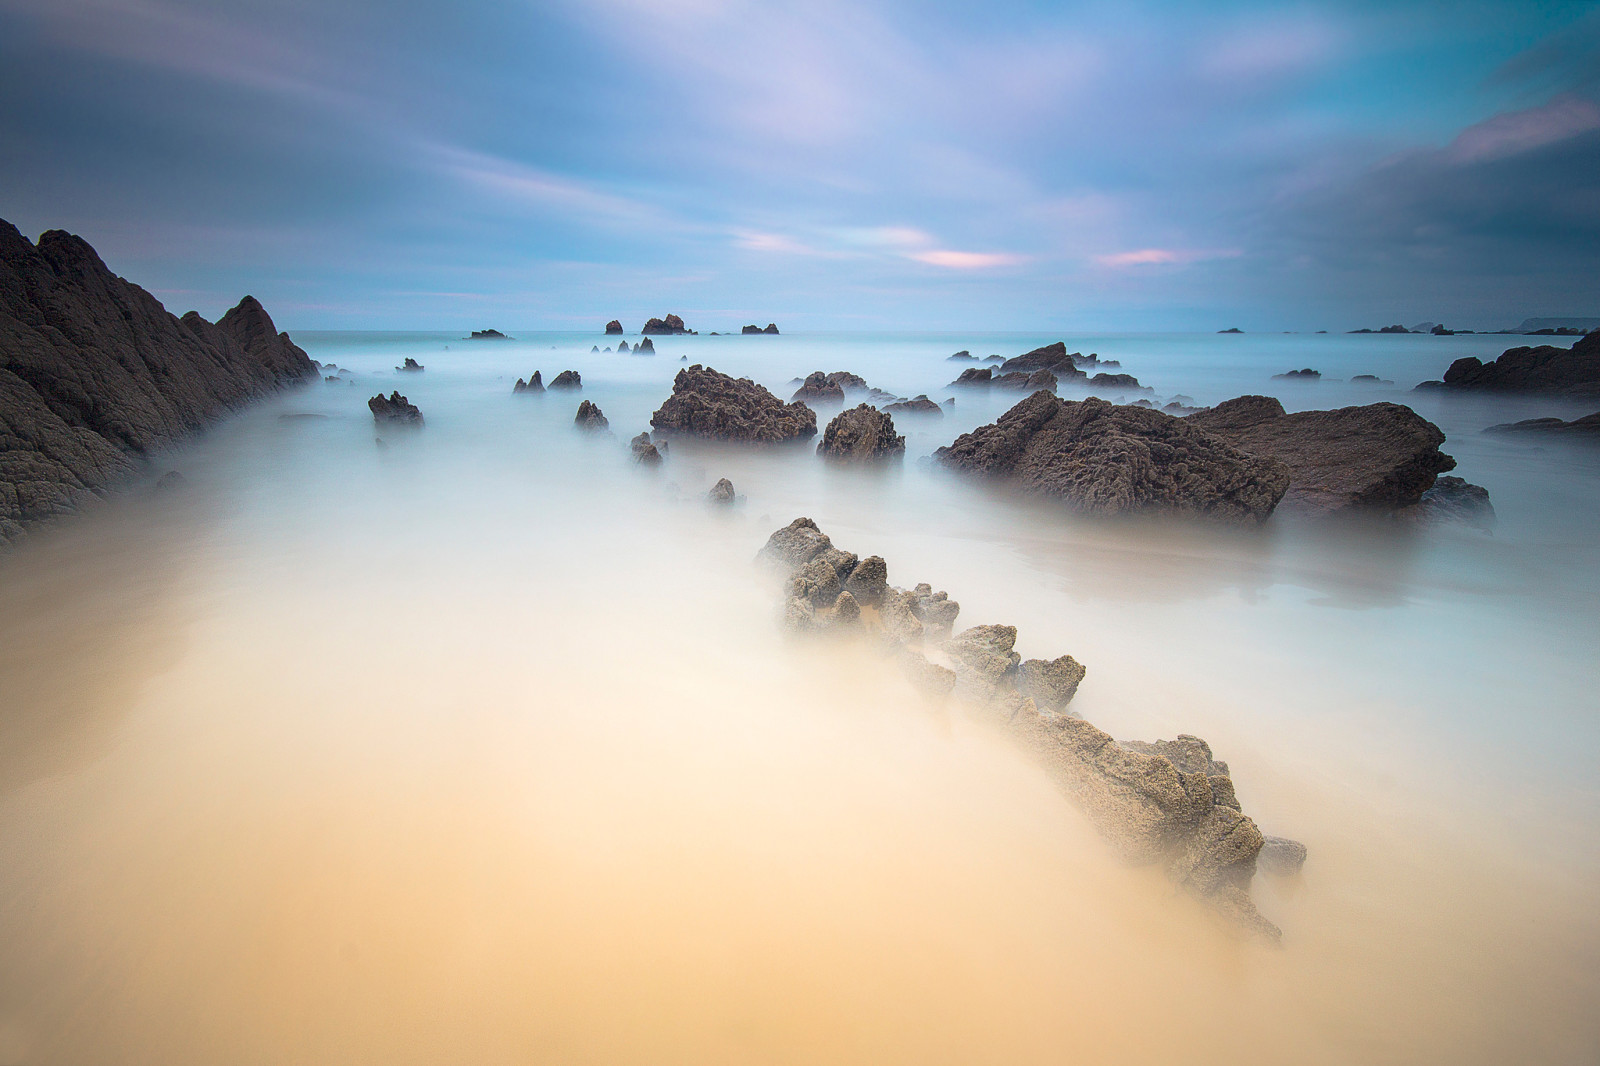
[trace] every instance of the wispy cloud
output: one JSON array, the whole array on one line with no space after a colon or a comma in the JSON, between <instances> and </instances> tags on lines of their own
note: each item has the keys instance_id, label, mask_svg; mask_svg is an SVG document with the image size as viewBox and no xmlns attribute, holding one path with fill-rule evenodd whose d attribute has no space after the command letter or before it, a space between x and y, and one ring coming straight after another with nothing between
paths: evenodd
<instances>
[{"instance_id":1,"label":"wispy cloud","mask_svg":"<svg viewBox=\"0 0 1600 1066\"><path fill-rule=\"evenodd\" d=\"M953 270L985 270L1000 267L1017 265L1025 261L1024 257L1009 253L993 253L962 251L946 249L935 249L926 251L909 253L905 257L914 261Z\"/></svg>"},{"instance_id":2,"label":"wispy cloud","mask_svg":"<svg viewBox=\"0 0 1600 1066\"><path fill-rule=\"evenodd\" d=\"M1241 249L1216 249L1212 250L1159 248L1145 248L1136 250L1094 256L1094 262L1099 266L1111 268L1122 268L1161 265L1178 265L1213 259L1236 258L1243 254Z\"/></svg>"},{"instance_id":3,"label":"wispy cloud","mask_svg":"<svg viewBox=\"0 0 1600 1066\"><path fill-rule=\"evenodd\" d=\"M1531 151L1600 128L1600 106L1590 99L1565 93L1542 106L1499 115L1463 130L1445 150L1452 162L1463 164L1483 162Z\"/></svg>"}]
</instances>

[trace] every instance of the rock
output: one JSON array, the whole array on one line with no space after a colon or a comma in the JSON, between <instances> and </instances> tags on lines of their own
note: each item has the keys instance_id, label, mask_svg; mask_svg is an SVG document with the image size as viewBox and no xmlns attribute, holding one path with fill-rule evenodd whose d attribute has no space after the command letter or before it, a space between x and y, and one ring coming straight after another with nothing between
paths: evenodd
<instances>
[{"instance_id":1,"label":"rock","mask_svg":"<svg viewBox=\"0 0 1600 1066\"><path fill-rule=\"evenodd\" d=\"M155 482L154 489L156 494L163 495L182 491L187 488L187 480L178 470L170 470L164 474Z\"/></svg>"},{"instance_id":2,"label":"rock","mask_svg":"<svg viewBox=\"0 0 1600 1066\"><path fill-rule=\"evenodd\" d=\"M1004 361L1000 368L1004 372L1011 373L1022 372L1031 374L1040 371L1048 371L1058 379L1080 383L1088 377L1079 365L1094 365L1098 363L1097 355L1085 357L1078 353L1068 353L1063 342L1058 341Z\"/></svg>"},{"instance_id":3,"label":"rock","mask_svg":"<svg viewBox=\"0 0 1600 1066\"><path fill-rule=\"evenodd\" d=\"M512 339L500 331L493 329L487 329L479 331L472 331L468 339L479 340L503 340Z\"/></svg>"},{"instance_id":4,"label":"rock","mask_svg":"<svg viewBox=\"0 0 1600 1066\"><path fill-rule=\"evenodd\" d=\"M631 350L627 341L620 341L617 346L616 353L628 353Z\"/></svg>"},{"instance_id":5,"label":"rock","mask_svg":"<svg viewBox=\"0 0 1600 1066\"><path fill-rule=\"evenodd\" d=\"M1482 431L1491 434L1506 434L1600 439L1600 412L1569 421L1554 417L1529 419L1516 422L1493 425Z\"/></svg>"},{"instance_id":6,"label":"rock","mask_svg":"<svg viewBox=\"0 0 1600 1066\"><path fill-rule=\"evenodd\" d=\"M1101 372L1088 379L1087 384L1090 388L1124 392L1153 392L1154 390L1140 384L1136 377L1126 374L1112 374Z\"/></svg>"},{"instance_id":7,"label":"rock","mask_svg":"<svg viewBox=\"0 0 1600 1066\"><path fill-rule=\"evenodd\" d=\"M548 388L552 390L561 389L582 389L581 375L576 370L564 370L549 383Z\"/></svg>"},{"instance_id":8,"label":"rock","mask_svg":"<svg viewBox=\"0 0 1600 1066\"><path fill-rule=\"evenodd\" d=\"M1319 380L1322 376L1319 371L1310 368L1298 369L1271 376L1273 380L1303 380L1312 381Z\"/></svg>"},{"instance_id":9,"label":"rock","mask_svg":"<svg viewBox=\"0 0 1600 1066\"><path fill-rule=\"evenodd\" d=\"M655 354L656 350L653 344L653 340L647 336L633 347L633 354L637 355L646 354Z\"/></svg>"},{"instance_id":10,"label":"rock","mask_svg":"<svg viewBox=\"0 0 1600 1066\"><path fill-rule=\"evenodd\" d=\"M843 387L832 382L819 370L807 375L801 386L792 397L792 402L821 403L844 402Z\"/></svg>"},{"instance_id":11,"label":"rock","mask_svg":"<svg viewBox=\"0 0 1600 1066\"><path fill-rule=\"evenodd\" d=\"M987 696L1004 683L1020 664L1021 658L1013 649L1017 634L1016 627L1000 625L980 625L968 629L944 643L941 648L954 662L958 686L966 686L975 696Z\"/></svg>"},{"instance_id":12,"label":"rock","mask_svg":"<svg viewBox=\"0 0 1600 1066\"><path fill-rule=\"evenodd\" d=\"M913 615L923 623L924 633L939 637L948 636L960 609L959 603L950 599L944 591L934 592L929 584L919 582L911 592L901 594Z\"/></svg>"},{"instance_id":13,"label":"rock","mask_svg":"<svg viewBox=\"0 0 1600 1066\"><path fill-rule=\"evenodd\" d=\"M954 671L930 662L925 656L903 646L897 658L903 675L921 692L936 699L948 696L956 686L957 678Z\"/></svg>"},{"instance_id":14,"label":"rock","mask_svg":"<svg viewBox=\"0 0 1600 1066\"><path fill-rule=\"evenodd\" d=\"M903 454L905 449L905 437L896 434L892 417L866 404L862 404L855 408L841 412L827 426L817 449L818 454L831 460L857 462L878 460Z\"/></svg>"},{"instance_id":15,"label":"rock","mask_svg":"<svg viewBox=\"0 0 1600 1066\"><path fill-rule=\"evenodd\" d=\"M861 618L861 608L851 593L847 590L843 590L838 594L833 606L833 621L835 625L853 625L859 622Z\"/></svg>"},{"instance_id":16,"label":"rock","mask_svg":"<svg viewBox=\"0 0 1600 1066\"><path fill-rule=\"evenodd\" d=\"M983 368L970 368L963 371L954 382L950 383L950 387L973 387L977 386L988 387L992 382L992 368L985 367Z\"/></svg>"},{"instance_id":17,"label":"rock","mask_svg":"<svg viewBox=\"0 0 1600 1066\"><path fill-rule=\"evenodd\" d=\"M1395 383L1391 380L1382 379L1375 375L1369 374L1354 375L1350 380L1352 384L1362 384L1391 386Z\"/></svg>"},{"instance_id":18,"label":"rock","mask_svg":"<svg viewBox=\"0 0 1600 1066\"><path fill-rule=\"evenodd\" d=\"M1454 459L1438 450L1445 434L1405 405L1382 403L1324 411L1284 413L1281 404L1269 397L1251 396L1231 400L1187 417L1187 422L1228 441L1254 456L1278 460L1289 468L1292 479L1283 505L1306 515L1325 516L1358 511L1390 512L1416 504L1440 474L1455 467Z\"/></svg>"},{"instance_id":19,"label":"rock","mask_svg":"<svg viewBox=\"0 0 1600 1066\"><path fill-rule=\"evenodd\" d=\"M1498 519L1486 489L1455 476L1439 476L1432 488L1423 493L1416 505L1396 511L1397 517L1424 525L1458 522L1486 531L1493 529Z\"/></svg>"},{"instance_id":20,"label":"rock","mask_svg":"<svg viewBox=\"0 0 1600 1066\"><path fill-rule=\"evenodd\" d=\"M649 432L642 432L631 440L630 445L631 454L635 461L643 465L656 466L662 462L661 452L651 440Z\"/></svg>"},{"instance_id":21,"label":"rock","mask_svg":"<svg viewBox=\"0 0 1600 1066\"><path fill-rule=\"evenodd\" d=\"M619 320L614 319L606 324L604 332L608 335L619 335L625 332Z\"/></svg>"},{"instance_id":22,"label":"rock","mask_svg":"<svg viewBox=\"0 0 1600 1066\"><path fill-rule=\"evenodd\" d=\"M887 638L892 642L903 644L921 644L925 633L925 628L922 621L912 610L912 599L909 594L897 589L888 589L882 594L879 605L879 617Z\"/></svg>"},{"instance_id":23,"label":"rock","mask_svg":"<svg viewBox=\"0 0 1600 1066\"><path fill-rule=\"evenodd\" d=\"M1303 843L1287 838L1265 835L1256 859L1257 868L1263 872L1276 876L1290 876L1300 872L1307 857L1307 848Z\"/></svg>"},{"instance_id":24,"label":"rock","mask_svg":"<svg viewBox=\"0 0 1600 1066\"><path fill-rule=\"evenodd\" d=\"M879 556L870 556L857 563L844 583L845 589L850 592L861 605L874 606L879 604L887 590L887 570L885 561Z\"/></svg>"},{"instance_id":25,"label":"rock","mask_svg":"<svg viewBox=\"0 0 1600 1066\"><path fill-rule=\"evenodd\" d=\"M1227 328L1227 329L1218 330L1218 334L1239 334L1245 332L1236 327Z\"/></svg>"},{"instance_id":26,"label":"rock","mask_svg":"<svg viewBox=\"0 0 1600 1066\"><path fill-rule=\"evenodd\" d=\"M775 335L779 334L779 330L775 324L770 323L764 329L753 324L744 326L740 332L745 335L759 335L764 334Z\"/></svg>"},{"instance_id":27,"label":"rock","mask_svg":"<svg viewBox=\"0 0 1600 1066\"><path fill-rule=\"evenodd\" d=\"M818 555L832 547L831 541L810 518L800 517L771 535L758 557L788 572L797 571Z\"/></svg>"},{"instance_id":28,"label":"rock","mask_svg":"<svg viewBox=\"0 0 1600 1066\"><path fill-rule=\"evenodd\" d=\"M388 398L380 394L368 400L368 405L378 425L422 426L424 421L420 410L409 402L406 397L394 390Z\"/></svg>"},{"instance_id":29,"label":"rock","mask_svg":"<svg viewBox=\"0 0 1600 1066\"><path fill-rule=\"evenodd\" d=\"M808 601L815 607L832 607L842 590L842 583L835 568L826 557L826 552L819 554L791 574L786 590L788 598L797 598Z\"/></svg>"},{"instance_id":30,"label":"rock","mask_svg":"<svg viewBox=\"0 0 1600 1066\"><path fill-rule=\"evenodd\" d=\"M575 415L574 423L578 428L589 431L596 431L609 429L609 423L600 408L585 398L580 404Z\"/></svg>"},{"instance_id":31,"label":"rock","mask_svg":"<svg viewBox=\"0 0 1600 1066\"><path fill-rule=\"evenodd\" d=\"M1020 693L1035 700L1037 705L1059 712L1070 703L1086 674L1086 669L1068 654L1051 661L1032 659L1022 662L1018 670L1017 688Z\"/></svg>"},{"instance_id":32,"label":"rock","mask_svg":"<svg viewBox=\"0 0 1600 1066\"><path fill-rule=\"evenodd\" d=\"M640 332L645 335L677 335L688 334L694 332L687 329L682 319L674 314L669 314L663 319L653 318L649 319Z\"/></svg>"},{"instance_id":33,"label":"rock","mask_svg":"<svg viewBox=\"0 0 1600 1066\"><path fill-rule=\"evenodd\" d=\"M423 371L425 367L417 362L414 358L406 357L402 366L394 368L398 371L415 372Z\"/></svg>"},{"instance_id":34,"label":"rock","mask_svg":"<svg viewBox=\"0 0 1600 1066\"><path fill-rule=\"evenodd\" d=\"M527 381L519 378L513 388L513 393L542 393L546 390L542 381L541 372L536 370Z\"/></svg>"},{"instance_id":35,"label":"rock","mask_svg":"<svg viewBox=\"0 0 1600 1066\"><path fill-rule=\"evenodd\" d=\"M1007 373L996 375L990 378L990 384L995 387L1021 390L1025 389L1032 375L1021 371L1014 371Z\"/></svg>"},{"instance_id":36,"label":"rock","mask_svg":"<svg viewBox=\"0 0 1600 1066\"><path fill-rule=\"evenodd\" d=\"M955 353L947 358L951 361L975 361L977 357L973 356L968 350L963 350Z\"/></svg>"},{"instance_id":37,"label":"rock","mask_svg":"<svg viewBox=\"0 0 1600 1066\"><path fill-rule=\"evenodd\" d=\"M678 372L671 395L653 415L650 423L658 430L713 439L759 443L774 443L807 438L816 434L816 414L802 403L786 403L749 379L736 379L696 363Z\"/></svg>"},{"instance_id":38,"label":"rock","mask_svg":"<svg viewBox=\"0 0 1600 1066\"><path fill-rule=\"evenodd\" d=\"M912 400L900 401L889 404L882 409L887 413L894 414L929 414L942 417L943 413L942 408L925 394L920 394Z\"/></svg>"},{"instance_id":39,"label":"rock","mask_svg":"<svg viewBox=\"0 0 1600 1066\"><path fill-rule=\"evenodd\" d=\"M1042 390L1055 392L1059 384L1058 379L1054 372L1050 370L1038 370L1028 375L1023 387L1030 392Z\"/></svg>"},{"instance_id":40,"label":"rock","mask_svg":"<svg viewBox=\"0 0 1600 1066\"><path fill-rule=\"evenodd\" d=\"M1289 470L1277 460L1252 456L1187 421L1160 412L1111 404L1103 400L1065 401L1040 391L1021 401L993 424L975 429L934 454L948 468L1007 481L1028 493L1055 498L1084 513L1103 515L1166 512L1230 522L1259 523L1269 516L1289 485Z\"/></svg>"},{"instance_id":41,"label":"rock","mask_svg":"<svg viewBox=\"0 0 1600 1066\"><path fill-rule=\"evenodd\" d=\"M869 386L863 377L850 372L838 371L826 375L826 382L843 390L867 390Z\"/></svg>"},{"instance_id":42,"label":"rock","mask_svg":"<svg viewBox=\"0 0 1600 1066\"><path fill-rule=\"evenodd\" d=\"M599 345L592 345L591 350L591 354L596 354L600 353Z\"/></svg>"},{"instance_id":43,"label":"rock","mask_svg":"<svg viewBox=\"0 0 1600 1066\"><path fill-rule=\"evenodd\" d=\"M1545 345L1507 349L1500 357L1487 364L1472 356L1456 360L1445 373L1442 384L1447 388L1470 391L1539 392L1567 394L1600 394L1600 331L1581 338L1569 348Z\"/></svg>"},{"instance_id":44,"label":"rock","mask_svg":"<svg viewBox=\"0 0 1600 1066\"><path fill-rule=\"evenodd\" d=\"M728 478L720 478L708 492L707 497L710 502L721 505L732 505L736 500L735 488Z\"/></svg>"},{"instance_id":45,"label":"rock","mask_svg":"<svg viewBox=\"0 0 1600 1066\"><path fill-rule=\"evenodd\" d=\"M771 335L778 335L780 331L779 330L775 323L770 323L769 323L762 332Z\"/></svg>"},{"instance_id":46,"label":"rock","mask_svg":"<svg viewBox=\"0 0 1600 1066\"><path fill-rule=\"evenodd\" d=\"M147 454L187 437L252 400L316 375L311 359L276 328L258 301L248 296L213 325L192 311L179 320L143 289L113 274L84 240L61 231L48 231L33 245L10 224L0 220L0 544L11 540L31 525L71 509L89 494L104 492L138 474Z\"/></svg>"}]
</instances>

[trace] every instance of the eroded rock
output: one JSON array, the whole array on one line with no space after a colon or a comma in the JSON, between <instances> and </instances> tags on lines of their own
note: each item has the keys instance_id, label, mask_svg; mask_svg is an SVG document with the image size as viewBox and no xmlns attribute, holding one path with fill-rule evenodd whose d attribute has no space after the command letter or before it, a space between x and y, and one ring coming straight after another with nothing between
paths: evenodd
<instances>
[{"instance_id":1,"label":"eroded rock","mask_svg":"<svg viewBox=\"0 0 1600 1066\"><path fill-rule=\"evenodd\" d=\"M714 439L758 443L775 443L807 438L816 434L816 415L802 403L785 403L764 388L747 379L736 379L695 363L678 372L672 394L652 416L651 424L659 430Z\"/></svg>"},{"instance_id":2,"label":"eroded rock","mask_svg":"<svg viewBox=\"0 0 1600 1066\"><path fill-rule=\"evenodd\" d=\"M380 394L369 399L368 404L377 425L415 426L419 427L424 424L423 416L419 409L408 401L406 397L394 390L388 398Z\"/></svg>"},{"instance_id":3,"label":"eroded rock","mask_svg":"<svg viewBox=\"0 0 1600 1066\"><path fill-rule=\"evenodd\" d=\"M892 417L866 404L862 404L855 408L844 411L830 421L818 446L817 453L827 459L845 462L868 462L903 455L905 448L905 437L896 434Z\"/></svg>"}]
</instances>

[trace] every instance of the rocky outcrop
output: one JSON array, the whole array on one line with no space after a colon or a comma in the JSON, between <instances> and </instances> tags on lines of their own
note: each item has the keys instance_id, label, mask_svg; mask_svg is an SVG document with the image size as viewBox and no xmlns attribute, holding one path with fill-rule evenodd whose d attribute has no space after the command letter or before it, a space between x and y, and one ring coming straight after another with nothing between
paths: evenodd
<instances>
[{"instance_id":1,"label":"rocky outcrop","mask_svg":"<svg viewBox=\"0 0 1600 1066\"><path fill-rule=\"evenodd\" d=\"M625 353L631 351L627 341L620 341L616 349L616 353Z\"/></svg>"},{"instance_id":2,"label":"rocky outcrop","mask_svg":"<svg viewBox=\"0 0 1600 1066\"><path fill-rule=\"evenodd\" d=\"M419 409L408 401L406 397L394 390L388 398L380 394L369 399L368 406L373 415L375 423L380 426L412 426L419 427L424 424L424 419Z\"/></svg>"},{"instance_id":3,"label":"rocky outcrop","mask_svg":"<svg viewBox=\"0 0 1600 1066\"><path fill-rule=\"evenodd\" d=\"M935 452L935 458L950 469L1002 480L1028 493L1057 498L1079 512L1108 516L1142 513L1170 513L1228 522L1259 523L1268 517L1290 484L1289 470L1275 459L1252 456L1183 419L1145 408L1113 405L1103 400L1066 401L1040 391L1020 402L993 424L976 429Z\"/></svg>"},{"instance_id":4,"label":"rocky outcrop","mask_svg":"<svg viewBox=\"0 0 1600 1066\"><path fill-rule=\"evenodd\" d=\"M808 438L816 434L816 414L803 403L786 403L749 379L737 379L696 363L677 372L671 395L652 416L651 425L660 431L714 439L758 443L775 443Z\"/></svg>"},{"instance_id":5,"label":"rocky outcrop","mask_svg":"<svg viewBox=\"0 0 1600 1066\"><path fill-rule=\"evenodd\" d=\"M950 383L950 387L988 387L993 383L992 368L984 367L964 369L956 380Z\"/></svg>"},{"instance_id":6,"label":"rocky outcrop","mask_svg":"<svg viewBox=\"0 0 1600 1066\"><path fill-rule=\"evenodd\" d=\"M585 398L580 404L575 415L574 423L577 428L588 431L597 431L609 429L609 422L600 408Z\"/></svg>"},{"instance_id":7,"label":"rocky outcrop","mask_svg":"<svg viewBox=\"0 0 1600 1066\"><path fill-rule=\"evenodd\" d=\"M541 377L541 372L536 370L527 381L519 378L514 385L513 393L542 393L546 390Z\"/></svg>"},{"instance_id":8,"label":"rocky outcrop","mask_svg":"<svg viewBox=\"0 0 1600 1066\"><path fill-rule=\"evenodd\" d=\"M581 375L577 371L569 369L561 372L549 383L548 389L555 390L582 389Z\"/></svg>"},{"instance_id":9,"label":"rocky outcrop","mask_svg":"<svg viewBox=\"0 0 1600 1066\"><path fill-rule=\"evenodd\" d=\"M674 314L667 314L664 319L658 318L650 318L640 332L645 335L678 335L691 334L695 332L687 329L682 318Z\"/></svg>"},{"instance_id":10,"label":"rocky outcrop","mask_svg":"<svg viewBox=\"0 0 1600 1066\"><path fill-rule=\"evenodd\" d=\"M476 340L504 340L511 339L504 333L495 329L480 330L471 331L469 339Z\"/></svg>"},{"instance_id":11,"label":"rocky outcrop","mask_svg":"<svg viewBox=\"0 0 1600 1066\"><path fill-rule=\"evenodd\" d=\"M1417 504L1398 510L1395 515L1400 519L1422 525L1432 525L1446 523L1459 523L1487 531L1494 528L1498 519L1486 489L1455 476L1440 476L1431 489L1423 493Z\"/></svg>"},{"instance_id":12,"label":"rocky outcrop","mask_svg":"<svg viewBox=\"0 0 1600 1066\"><path fill-rule=\"evenodd\" d=\"M656 352L653 341L650 337L646 337L636 344L633 349L633 354L637 355L646 354L654 355Z\"/></svg>"},{"instance_id":13,"label":"rocky outcrop","mask_svg":"<svg viewBox=\"0 0 1600 1066\"><path fill-rule=\"evenodd\" d=\"M710 503L723 506L730 506L735 503L737 498L734 487L730 480L726 478L720 478L707 493L707 499Z\"/></svg>"},{"instance_id":14,"label":"rocky outcrop","mask_svg":"<svg viewBox=\"0 0 1600 1066\"><path fill-rule=\"evenodd\" d=\"M606 335L619 335L625 332L619 320L614 319L607 323L604 330Z\"/></svg>"},{"instance_id":15,"label":"rocky outcrop","mask_svg":"<svg viewBox=\"0 0 1600 1066\"><path fill-rule=\"evenodd\" d=\"M972 355L969 350L961 350L946 358L950 361L976 361L977 357Z\"/></svg>"},{"instance_id":16,"label":"rocky outcrop","mask_svg":"<svg viewBox=\"0 0 1600 1066\"><path fill-rule=\"evenodd\" d=\"M1091 389L1105 390L1116 393L1134 393L1138 392L1153 393L1154 389L1141 385L1137 378L1131 375L1118 373L1114 374L1101 372L1096 374L1087 380L1086 385Z\"/></svg>"},{"instance_id":17,"label":"rocky outcrop","mask_svg":"<svg viewBox=\"0 0 1600 1066\"><path fill-rule=\"evenodd\" d=\"M744 326L740 332L744 335L758 335L762 334L779 335L779 328L773 323L769 323L764 329L753 324Z\"/></svg>"},{"instance_id":18,"label":"rocky outcrop","mask_svg":"<svg viewBox=\"0 0 1600 1066\"><path fill-rule=\"evenodd\" d=\"M411 372L419 372L425 369L423 365L417 362L414 358L406 357L402 366L396 367L396 371Z\"/></svg>"},{"instance_id":19,"label":"rocky outcrop","mask_svg":"<svg viewBox=\"0 0 1600 1066\"><path fill-rule=\"evenodd\" d=\"M663 460L663 456L660 448L653 442L648 432L641 432L630 441L630 452L635 462L645 466L658 466Z\"/></svg>"},{"instance_id":20,"label":"rocky outcrop","mask_svg":"<svg viewBox=\"0 0 1600 1066\"><path fill-rule=\"evenodd\" d=\"M1004 361L999 369L1005 373L1032 373L1040 371L1050 371L1059 381L1080 382L1088 378L1082 367L1100 365L1097 355L1084 356L1079 352L1068 353L1064 342L1058 341Z\"/></svg>"},{"instance_id":21,"label":"rocky outcrop","mask_svg":"<svg viewBox=\"0 0 1600 1066\"><path fill-rule=\"evenodd\" d=\"M1322 376L1320 372L1310 367L1297 370L1293 370L1272 376L1272 380L1291 380L1314 381L1320 380Z\"/></svg>"},{"instance_id":22,"label":"rocky outcrop","mask_svg":"<svg viewBox=\"0 0 1600 1066\"><path fill-rule=\"evenodd\" d=\"M1579 439L1591 439L1600 440L1600 412L1569 421L1555 417L1534 418L1511 423L1503 423L1485 428L1484 433L1495 434L1564 437Z\"/></svg>"},{"instance_id":23,"label":"rocky outcrop","mask_svg":"<svg viewBox=\"0 0 1600 1066\"><path fill-rule=\"evenodd\" d=\"M827 425L817 450L817 454L833 461L865 462L903 455L905 448L905 437L897 434L891 416L865 403L842 412Z\"/></svg>"},{"instance_id":24,"label":"rocky outcrop","mask_svg":"<svg viewBox=\"0 0 1600 1066\"><path fill-rule=\"evenodd\" d=\"M833 382L822 371L814 371L806 376L800 387L792 396L792 401L815 404L824 403L842 403L844 399L843 387Z\"/></svg>"},{"instance_id":25,"label":"rocky outcrop","mask_svg":"<svg viewBox=\"0 0 1600 1066\"><path fill-rule=\"evenodd\" d=\"M1583 337L1569 348L1546 345L1508 349L1498 358L1487 364L1472 356L1456 360L1445 373L1442 384L1444 388L1469 391L1542 392L1564 394L1600 394L1600 331Z\"/></svg>"},{"instance_id":26,"label":"rocky outcrop","mask_svg":"<svg viewBox=\"0 0 1600 1066\"><path fill-rule=\"evenodd\" d=\"M885 412L892 414L909 414L943 416L943 409L925 394L920 394L913 399L894 402L884 407Z\"/></svg>"},{"instance_id":27,"label":"rocky outcrop","mask_svg":"<svg viewBox=\"0 0 1600 1066\"><path fill-rule=\"evenodd\" d=\"M1292 478L1283 505L1303 514L1320 517L1360 511L1391 512L1417 504L1439 474L1455 468L1455 459L1439 451L1445 435L1431 423L1403 405L1387 403L1287 414L1277 399L1247 395L1189 416L1185 421L1230 442L1251 455L1277 460L1288 467Z\"/></svg>"},{"instance_id":28,"label":"rocky outcrop","mask_svg":"<svg viewBox=\"0 0 1600 1066\"><path fill-rule=\"evenodd\" d=\"M113 274L86 241L61 231L48 231L33 245L11 225L0 220L0 544L18 535L29 525L70 509L84 494L102 492L138 471L150 450L180 440L253 399L315 374L311 359L276 328L261 304L249 295L214 324L191 312L178 319L143 289Z\"/></svg>"},{"instance_id":29,"label":"rocky outcrop","mask_svg":"<svg viewBox=\"0 0 1600 1066\"><path fill-rule=\"evenodd\" d=\"M887 585L887 568L879 556L863 560L834 546L811 519L801 518L773 533L759 556L783 575L785 625L798 632L861 636L879 643L914 688L939 702L953 699L958 709L1009 734L1042 763L1067 798L1083 812L1113 849L1129 863L1160 866L1173 883L1218 910L1245 931L1273 941L1282 933L1259 912L1248 892L1267 839L1241 808L1227 764L1216 760L1204 740L1184 734L1171 741L1121 743L1067 709L1087 671L1070 656L1023 661L1016 649L1018 630L1008 625L978 625L948 637L959 606L922 584L910 592ZM1274 840L1265 860L1275 872L1293 872L1305 860L1305 846L1281 837Z\"/></svg>"}]
</instances>

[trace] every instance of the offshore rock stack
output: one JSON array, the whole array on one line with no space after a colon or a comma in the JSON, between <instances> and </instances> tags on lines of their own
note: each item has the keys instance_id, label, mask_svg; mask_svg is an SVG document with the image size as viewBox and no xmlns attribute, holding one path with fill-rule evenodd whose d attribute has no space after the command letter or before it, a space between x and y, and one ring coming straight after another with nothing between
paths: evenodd
<instances>
[{"instance_id":1,"label":"offshore rock stack","mask_svg":"<svg viewBox=\"0 0 1600 1066\"><path fill-rule=\"evenodd\" d=\"M883 645L915 687L937 699L952 698L972 716L1008 732L1039 759L1064 792L1124 860L1138 865L1160 865L1168 879L1248 932L1276 943L1282 931L1259 912L1248 891L1257 869L1277 875L1294 875L1305 859L1305 846L1283 838L1267 838L1241 809L1228 768L1200 738L1183 734L1171 741L1120 742L1075 714L1069 706L1087 670L1069 655L1024 661L1014 649L1018 630L1010 625L979 625L951 636L960 605L924 583L908 590L889 585L886 562L876 555L863 559L836 547L810 518L800 518L772 534L759 556L784 576L784 623L794 631L855 634Z\"/></svg>"}]
</instances>

